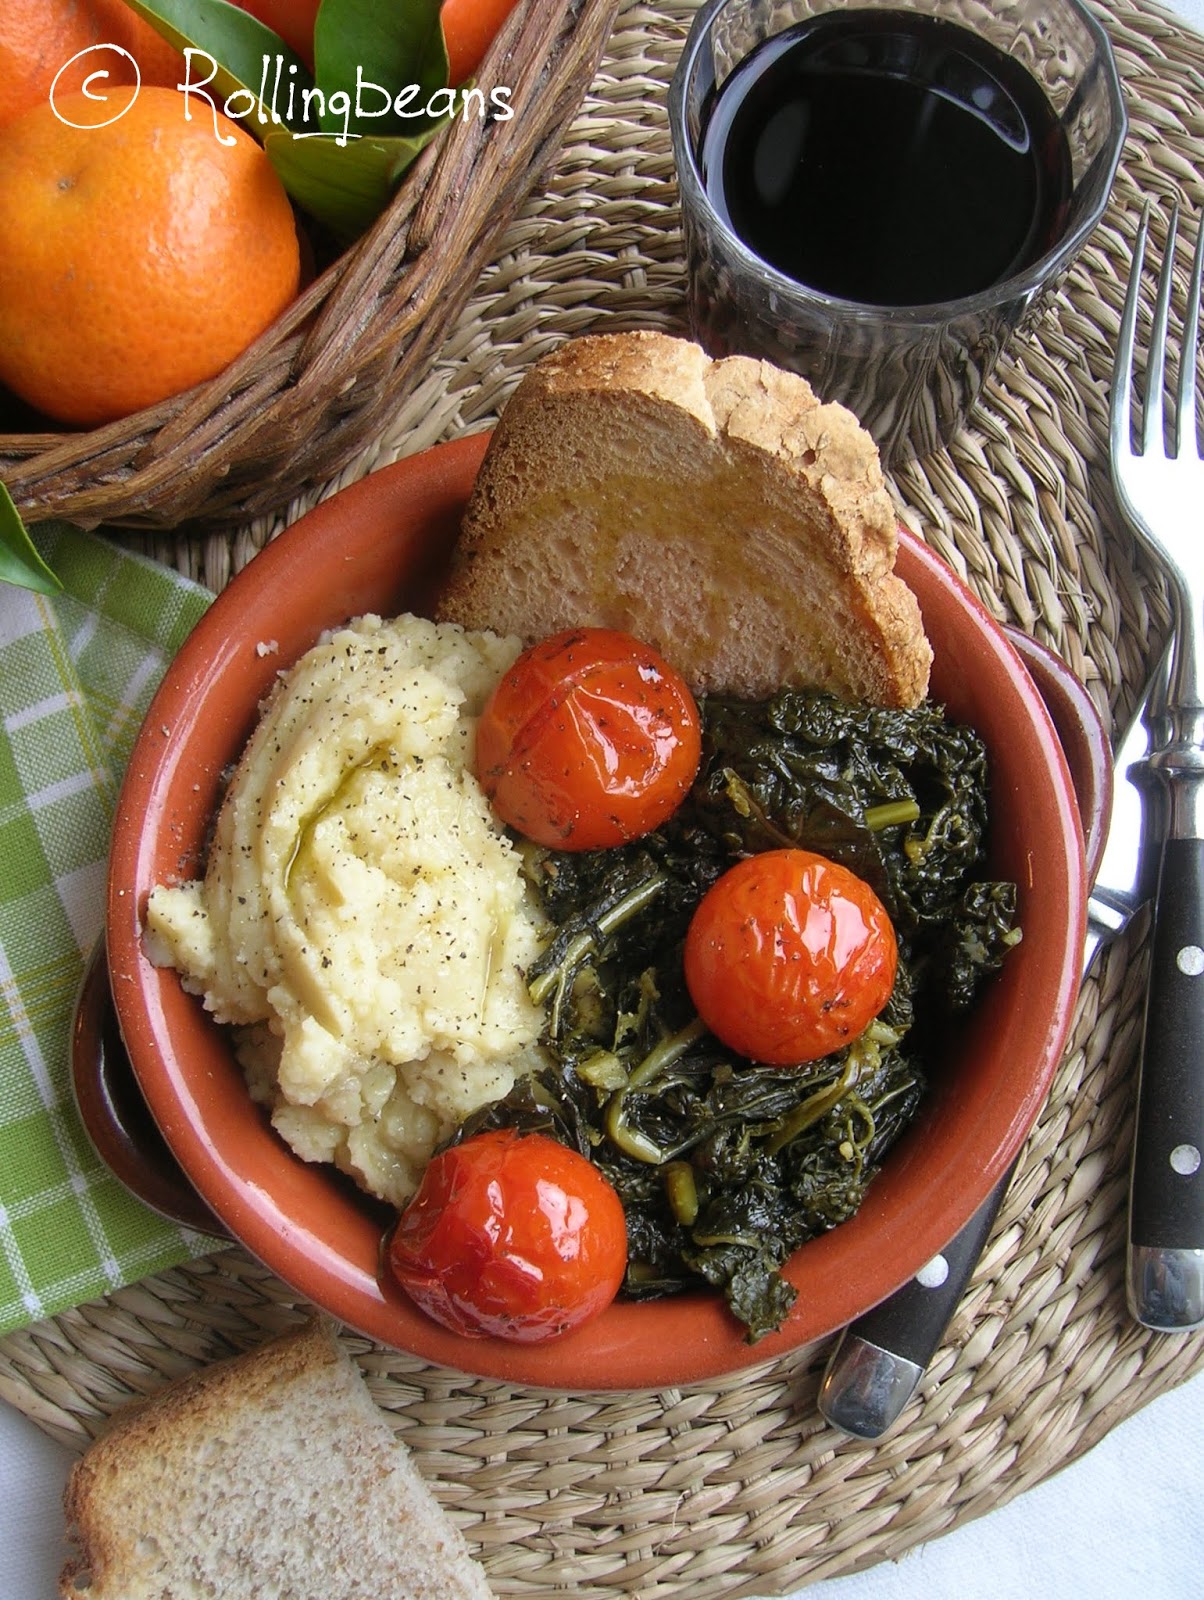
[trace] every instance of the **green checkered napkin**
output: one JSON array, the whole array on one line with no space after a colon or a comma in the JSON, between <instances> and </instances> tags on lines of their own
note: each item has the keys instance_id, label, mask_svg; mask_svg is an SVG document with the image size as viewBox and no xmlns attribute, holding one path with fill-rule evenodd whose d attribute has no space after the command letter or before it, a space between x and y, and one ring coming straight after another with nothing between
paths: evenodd
<instances>
[{"instance_id":1,"label":"green checkered napkin","mask_svg":"<svg viewBox=\"0 0 1204 1600\"><path fill-rule=\"evenodd\" d=\"M70 1087L68 1052L73 1006L87 956L101 929L112 808L131 744L162 671L212 598L205 590L153 563L63 524L35 528L37 548L64 583L63 593L49 598L0 583L0 1333L49 1316L213 1248L213 1241L170 1224L129 1194L99 1161L79 1120Z\"/></svg>"}]
</instances>

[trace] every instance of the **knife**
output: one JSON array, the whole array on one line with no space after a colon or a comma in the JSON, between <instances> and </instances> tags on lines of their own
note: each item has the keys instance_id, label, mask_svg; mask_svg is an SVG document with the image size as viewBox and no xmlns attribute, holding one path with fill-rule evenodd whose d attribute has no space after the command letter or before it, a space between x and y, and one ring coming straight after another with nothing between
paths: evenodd
<instances>
[{"instance_id":1,"label":"knife","mask_svg":"<svg viewBox=\"0 0 1204 1600\"><path fill-rule=\"evenodd\" d=\"M1131 1166L1125 1294L1131 1315L1142 1325L1165 1334L1188 1332L1204 1325L1204 969L1201 914L1204 907L1204 747L1197 714L1196 746L1184 743L1180 721L1166 709L1153 731L1148 766L1150 803L1162 806L1162 828L1150 895L1155 908L1139 1064L1137 1102Z\"/></svg>"},{"instance_id":2,"label":"knife","mask_svg":"<svg viewBox=\"0 0 1204 1600\"><path fill-rule=\"evenodd\" d=\"M876 1440L892 1426L912 1396L940 1344L986 1244L1015 1168L1014 1161L971 1219L945 1249L915 1277L844 1330L827 1365L816 1403L827 1422L856 1437ZM1165 654L1154 670L1116 753L1111 815L1089 902L1082 971L1085 979L1103 945L1120 935L1152 893L1165 817L1157 786L1151 783L1146 759L1152 744L1157 749L1168 661Z\"/></svg>"}]
</instances>

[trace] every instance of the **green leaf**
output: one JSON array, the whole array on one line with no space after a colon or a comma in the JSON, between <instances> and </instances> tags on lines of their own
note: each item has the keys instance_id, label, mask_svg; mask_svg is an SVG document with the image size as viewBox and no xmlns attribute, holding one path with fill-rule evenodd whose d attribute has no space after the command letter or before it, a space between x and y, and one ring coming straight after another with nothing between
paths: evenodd
<instances>
[{"instance_id":1,"label":"green leaf","mask_svg":"<svg viewBox=\"0 0 1204 1600\"><path fill-rule=\"evenodd\" d=\"M294 52L270 29L225 0L127 0L133 9L182 51L190 47L208 54L191 61L196 81L223 111L233 95L236 118L261 141L293 202L347 243L359 236L388 203L401 176L440 129L460 109L461 93L447 88L448 60L439 17L440 0L322 0L314 27L318 84ZM383 106L388 90L387 115L372 115Z\"/></svg>"},{"instance_id":2,"label":"green leaf","mask_svg":"<svg viewBox=\"0 0 1204 1600\"><path fill-rule=\"evenodd\" d=\"M349 242L365 230L387 205L401 176L444 124L438 123L409 138L354 137L344 147L330 138L291 134L283 129L270 130L264 142L268 157L291 196L305 211L328 227L338 238Z\"/></svg>"},{"instance_id":3,"label":"green leaf","mask_svg":"<svg viewBox=\"0 0 1204 1600\"><path fill-rule=\"evenodd\" d=\"M330 131L358 133L375 137L406 137L424 133L427 103L434 92L447 89L449 73L448 58L439 16L441 0L326 0L322 0L314 24L315 79L328 100L323 125ZM348 112L330 110L329 96L340 92L347 97ZM449 104L438 106L435 116L452 108Z\"/></svg>"},{"instance_id":4,"label":"green leaf","mask_svg":"<svg viewBox=\"0 0 1204 1600\"><path fill-rule=\"evenodd\" d=\"M126 0L130 7L182 52L190 48L204 52L210 60L194 56L190 62L189 81L195 86L188 98L199 102L202 94L209 96L221 112L231 102L231 117L259 138L268 126L284 124L302 130L306 125L303 91L313 89L313 79L304 63L271 29L226 0ZM200 114L200 104L190 105L190 113Z\"/></svg>"},{"instance_id":5,"label":"green leaf","mask_svg":"<svg viewBox=\"0 0 1204 1600\"><path fill-rule=\"evenodd\" d=\"M61 592L62 584L38 554L6 487L0 482L0 581L46 594Z\"/></svg>"}]
</instances>

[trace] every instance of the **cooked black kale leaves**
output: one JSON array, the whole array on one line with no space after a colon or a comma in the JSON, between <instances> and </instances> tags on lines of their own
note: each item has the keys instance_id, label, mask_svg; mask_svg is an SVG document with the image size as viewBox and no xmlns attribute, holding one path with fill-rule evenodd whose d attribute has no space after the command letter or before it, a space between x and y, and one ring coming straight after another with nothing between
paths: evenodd
<instances>
[{"instance_id":1,"label":"cooked black kale leaves","mask_svg":"<svg viewBox=\"0 0 1204 1600\"><path fill-rule=\"evenodd\" d=\"M623 849L575 854L529 850L526 866L555 932L528 977L549 1015L543 1039L553 1063L468 1124L462 1134L507 1124L549 1132L589 1156L616 1186L625 1206L629 1238L628 1295L644 1299L707 1283L722 1291L752 1341L780 1326L796 1294L777 1270L795 1247L853 1215L890 1145L911 1120L925 1088L924 1063L950 1014L965 1008L1017 938L1014 885L983 881L988 769L981 740L930 705L908 712L849 705L821 692L790 690L756 705L714 698L703 703L704 751L699 776L687 801L663 828ZM700 1025L682 975L682 945L693 908L722 871L743 855L784 846L810 848L845 864L872 885L892 916L901 953L892 1000L860 1039L841 1052L797 1069L763 1067L734 1055Z\"/></svg>"}]
</instances>

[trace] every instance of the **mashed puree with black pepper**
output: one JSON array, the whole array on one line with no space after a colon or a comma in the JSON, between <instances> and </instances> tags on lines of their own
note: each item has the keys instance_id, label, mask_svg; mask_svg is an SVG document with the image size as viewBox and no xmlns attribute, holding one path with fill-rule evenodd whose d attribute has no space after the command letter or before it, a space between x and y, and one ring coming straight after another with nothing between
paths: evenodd
<instances>
[{"instance_id":1,"label":"mashed puree with black pepper","mask_svg":"<svg viewBox=\"0 0 1204 1600\"><path fill-rule=\"evenodd\" d=\"M155 889L146 912L151 958L174 967L219 1021L237 1027L238 1051L253 1094L269 1106L278 1132L306 1160L331 1160L374 1194L400 1206L410 1197L433 1150L469 1113L503 1095L536 1062L541 1015L527 995L524 973L539 949L540 923L521 874L519 859L470 771L476 717L519 648L518 641L406 616L388 622L368 615L324 638L276 683L219 812L205 879Z\"/></svg>"}]
</instances>

